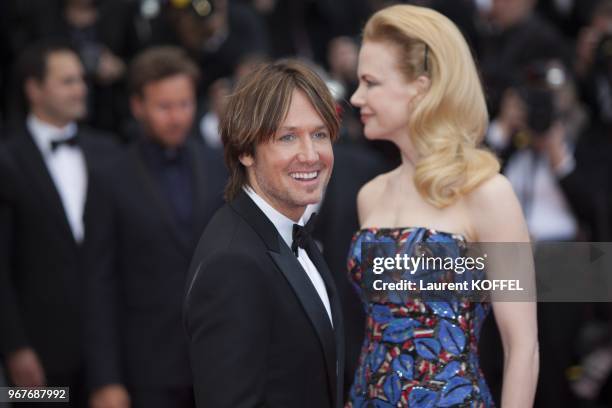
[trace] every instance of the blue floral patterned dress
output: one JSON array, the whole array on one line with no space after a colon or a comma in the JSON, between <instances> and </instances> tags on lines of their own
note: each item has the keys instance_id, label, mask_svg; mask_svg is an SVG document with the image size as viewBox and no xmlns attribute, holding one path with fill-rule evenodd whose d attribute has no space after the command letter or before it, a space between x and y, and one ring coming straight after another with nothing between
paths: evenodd
<instances>
[{"instance_id":1,"label":"blue floral patterned dress","mask_svg":"<svg viewBox=\"0 0 612 408\"><path fill-rule=\"evenodd\" d=\"M362 270L361 244L367 242L392 243L396 254L413 254L417 243L440 243L447 253L435 255L448 256L460 256L467 242L463 236L419 227L409 228L375 228L363 229L354 234L348 260L348 267L351 279L362 299L367 314L366 333L359 362L346 408L374 408L407 407L419 408L442 407L468 407L472 408L495 407L478 362L478 341L482 324L490 309L490 304L465 301L422 301L401 291L373 291L372 286L373 279L380 279L383 275L374 275L371 270ZM386 277L390 282L400 277L391 275Z\"/></svg>"}]
</instances>

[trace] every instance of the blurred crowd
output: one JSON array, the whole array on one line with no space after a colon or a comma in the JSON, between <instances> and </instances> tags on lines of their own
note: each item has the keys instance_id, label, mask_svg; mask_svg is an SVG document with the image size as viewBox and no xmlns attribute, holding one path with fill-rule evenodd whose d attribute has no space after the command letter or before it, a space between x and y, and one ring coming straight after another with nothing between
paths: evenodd
<instances>
[{"instance_id":1,"label":"blurred crowd","mask_svg":"<svg viewBox=\"0 0 612 408\"><path fill-rule=\"evenodd\" d=\"M347 102L358 85L357 66L361 26L373 12L393 2L373 0L5 0L0 3L0 329L0 355L4 363L4 382L16 385L71 385L73 406L112 407L175 407L192 405L190 372L180 316L184 279L200 232L221 202L226 174L218 125L233 85L260 63L283 57L297 57L312 64L330 87L342 119L341 137L335 148L336 166L324 199L316 234L341 292L346 298L348 358L360 349L364 314L345 276L345 261L352 233L358 228L355 205L356 192L366 181L400 163L397 151L389 144L364 139L358 111ZM612 241L612 0L424 0L404 2L435 8L456 23L470 44L484 83L491 121L483 142L499 156L523 208L533 241ZM603 407L612 405L612 308L607 304L539 304L541 371L536 407ZM502 352L491 324L485 331L481 356L492 390L500 395Z\"/></svg>"}]
</instances>

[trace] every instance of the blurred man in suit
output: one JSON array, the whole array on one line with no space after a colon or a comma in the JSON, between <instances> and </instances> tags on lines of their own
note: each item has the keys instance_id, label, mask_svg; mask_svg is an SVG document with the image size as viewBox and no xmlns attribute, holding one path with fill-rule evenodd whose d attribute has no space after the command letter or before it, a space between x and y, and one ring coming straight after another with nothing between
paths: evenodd
<instances>
[{"instance_id":1,"label":"blurred man in suit","mask_svg":"<svg viewBox=\"0 0 612 408\"><path fill-rule=\"evenodd\" d=\"M0 353L5 359L9 381L16 386L70 386L70 406L83 406L85 399L82 377L84 370L82 307L84 301L82 297L87 261L84 248L98 214L95 206L97 189L90 176L115 149L106 138L78 125L76 121L85 117L87 91L83 78L83 67L75 52L67 45L56 43L39 43L26 50L18 62L22 88L29 112L20 129L11 134L0 157L0 253L0 340Z\"/></svg>"},{"instance_id":2,"label":"blurred man in suit","mask_svg":"<svg viewBox=\"0 0 612 408\"><path fill-rule=\"evenodd\" d=\"M187 270L201 232L216 208L221 205L225 174L220 154L209 149L190 134L196 110L195 88L199 75L197 67L180 48L160 47L146 50L135 58L130 69L131 111L138 122L138 134L123 156L104 169L101 175L106 212L98 218L102 226L89 248L98 262L92 270L89 291L91 324L88 328L91 384L94 390L91 399L92 407L124 407L171 408L190 407L194 405L187 339L181 324L181 304Z\"/></svg>"}]
</instances>

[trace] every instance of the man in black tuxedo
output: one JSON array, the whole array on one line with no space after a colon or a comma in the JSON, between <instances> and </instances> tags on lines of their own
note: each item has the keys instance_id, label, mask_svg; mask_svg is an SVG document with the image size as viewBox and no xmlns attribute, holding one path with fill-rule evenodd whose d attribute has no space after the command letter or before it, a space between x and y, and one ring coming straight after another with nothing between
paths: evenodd
<instances>
[{"instance_id":1,"label":"man in black tuxedo","mask_svg":"<svg viewBox=\"0 0 612 408\"><path fill-rule=\"evenodd\" d=\"M248 77L240 81L235 92L230 98L221 127L226 163L230 171L230 180L226 188L227 204L216 213L204 232L193 259L186 291L184 319L189 338L197 407L236 408L259 407L328 408L342 406L344 359L343 325L340 301L331 275L309 232L313 226L311 220L304 226L303 215L307 205L318 202L329 179L333 163L332 142L338 133L338 121L332 98L324 84L309 68L297 62L283 61L261 67Z\"/></svg>"},{"instance_id":2,"label":"man in black tuxedo","mask_svg":"<svg viewBox=\"0 0 612 408\"><path fill-rule=\"evenodd\" d=\"M84 249L95 224L97 214L97 187L91 176L102 163L118 149L109 142L110 138L77 125L76 121L85 116L87 90L83 78L83 67L75 52L64 44L47 42L34 45L24 51L18 62L22 89L30 111L19 129L11 134L0 155L0 286L0 355L4 356L10 383L17 386L70 386L70 406L83 406L86 399L82 379L84 371L83 328L83 291L88 262Z\"/></svg>"},{"instance_id":3,"label":"man in black tuxedo","mask_svg":"<svg viewBox=\"0 0 612 408\"><path fill-rule=\"evenodd\" d=\"M139 135L125 153L100 173L105 212L97 219L101 225L89 248L97 262L92 269L89 289L90 319L88 334L92 407L129 407L153 407L176 408L193 406L192 376L188 358L188 342L182 326L182 301L186 275L201 232L216 209L221 206L223 189L226 179L221 156L209 149L190 134L196 110L195 88L199 70L182 50L174 47L159 47L145 50L133 60L131 68L131 109L139 125Z\"/></svg>"}]
</instances>

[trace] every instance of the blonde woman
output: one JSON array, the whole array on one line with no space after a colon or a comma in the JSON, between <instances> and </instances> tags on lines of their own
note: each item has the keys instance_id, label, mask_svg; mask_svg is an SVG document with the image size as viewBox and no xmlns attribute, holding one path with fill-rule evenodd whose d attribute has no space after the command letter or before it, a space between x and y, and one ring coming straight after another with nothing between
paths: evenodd
<instances>
[{"instance_id":1,"label":"blonde woman","mask_svg":"<svg viewBox=\"0 0 612 408\"><path fill-rule=\"evenodd\" d=\"M532 407L539 369L535 302L423 302L393 293L382 293L368 290L365 270L361 269L361 242L392 242L400 252L410 253L418 242L436 242L458 247L470 242L529 242L528 232L520 207L508 181L500 174L498 162L492 154L478 147L488 120L482 88L467 44L453 23L433 10L407 5L398 5L381 10L371 17L366 25L359 57L359 87L350 100L360 111L366 138L390 140L401 150L402 163L397 169L373 179L362 188L357 199L361 229L354 236L348 263L351 277L364 302L368 315L365 340L347 407L493 407L494 403L478 363L478 339L482 323L492 307L504 348L504 374L501 407Z\"/></svg>"}]
</instances>

